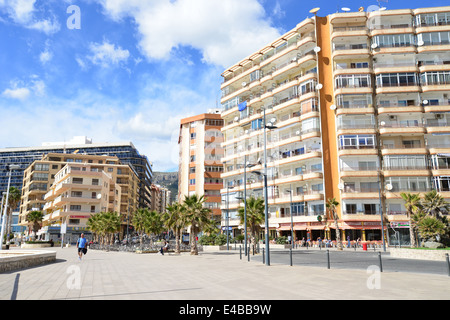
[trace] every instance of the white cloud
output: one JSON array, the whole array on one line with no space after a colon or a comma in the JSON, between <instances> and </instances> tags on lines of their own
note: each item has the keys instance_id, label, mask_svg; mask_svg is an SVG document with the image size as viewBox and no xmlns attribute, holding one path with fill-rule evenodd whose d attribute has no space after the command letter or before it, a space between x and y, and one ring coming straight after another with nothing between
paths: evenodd
<instances>
[{"instance_id":1,"label":"white cloud","mask_svg":"<svg viewBox=\"0 0 450 320\"><path fill-rule=\"evenodd\" d=\"M30 76L31 80L26 84L22 83L22 81L11 81L11 88L8 88L3 91L2 96L7 98L20 100L23 101L29 98L33 93L37 96L45 96L45 90L46 86L44 82L40 80L35 76Z\"/></svg>"},{"instance_id":2,"label":"white cloud","mask_svg":"<svg viewBox=\"0 0 450 320\"><path fill-rule=\"evenodd\" d=\"M34 10L34 4L37 0L5 0L0 3L0 9L3 8L8 14L11 19L17 23L27 23L32 18L32 14Z\"/></svg>"},{"instance_id":3,"label":"white cloud","mask_svg":"<svg viewBox=\"0 0 450 320\"><path fill-rule=\"evenodd\" d=\"M30 91L28 88L23 87L21 88L6 89L2 94L4 96L8 98L22 100L24 100L28 98L31 92Z\"/></svg>"},{"instance_id":4,"label":"white cloud","mask_svg":"<svg viewBox=\"0 0 450 320\"><path fill-rule=\"evenodd\" d=\"M106 13L116 20L129 16L135 20L140 34L140 49L150 59L167 59L173 51L181 46L186 46L196 48L202 53L204 62L220 65L225 68L235 63L271 41L280 35L280 31L271 26L263 6L256 0L192 0L188 1L176 0L151 0L147 1L133 0L98 0L103 6Z\"/></svg>"},{"instance_id":5,"label":"white cloud","mask_svg":"<svg viewBox=\"0 0 450 320\"><path fill-rule=\"evenodd\" d=\"M60 24L55 20L56 21L51 21L47 19L46 20L42 20L29 23L26 27L30 29L38 30L39 31L43 32L48 35L54 34L60 30Z\"/></svg>"},{"instance_id":6,"label":"white cloud","mask_svg":"<svg viewBox=\"0 0 450 320\"><path fill-rule=\"evenodd\" d=\"M60 30L60 25L55 17L53 22L49 19L41 20L35 20L34 17L35 6L36 0L4 0L0 2L0 11L6 12L11 20L20 25L24 26L25 28L37 30L45 33L48 35L52 34Z\"/></svg>"},{"instance_id":7,"label":"white cloud","mask_svg":"<svg viewBox=\"0 0 450 320\"><path fill-rule=\"evenodd\" d=\"M118 49L114 44L110 44L109 42L105 41L101 44L97 43L91 43L90 46L91 55L87 57L93 64L98 65L105 68L111 65L111 64L116 65L120 64L121 62L125 62L129 59L130 54L128 50L123 50L119 45ZM76 60L80 66L83 66L84 62L80 60L80 61Z\"/></svg>"},{"instance_id":8,"label":"white cloud","mask_svg":"<svg viewBox=\"0 0 450 320\"><path fill-rule=\"evenodd\" d=\"M53 57L53 54L47 49L44 50L46 51L41 52L39 58L42 64L44 65L48 63Z\"/></svg>"}]
</instances>

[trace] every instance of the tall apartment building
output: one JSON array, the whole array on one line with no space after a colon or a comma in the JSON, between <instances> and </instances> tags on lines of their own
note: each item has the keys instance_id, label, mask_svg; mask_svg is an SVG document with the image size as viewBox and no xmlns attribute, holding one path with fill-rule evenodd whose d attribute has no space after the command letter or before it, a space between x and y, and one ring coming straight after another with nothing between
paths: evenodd
<instances>
[{"instance_id":1,"label":"tall apartment building","mask_svg":"<svg viewBox=\"0 0 450 320\"><path fill-rule=\"evenodd\" d=\"M344 239L381 240L380 208L389 222L384 224L391 234L396 226L403 239L409 240L408 222L400 192L417 193L435 189L450 201L450 7L413 9L348 12L308 18L273 42L223 72L222 97L222 110L225 156L222 160L224 164L222 197L226 199L228 185L231 222L237 232L239 221L235 217L239 202L235 197L242 194L244 156L255 165L251 170L264 171L256 160L263 159L264 128L263 112L265 108L267 122L277 127L267 131L267 147L269 226L271 236L290 233L290 215L293 215L296 238L334 237L335 227L330 218L326 221L325 204L327 199L334 198L338 201L339 227ZM247 174L247 194L261 196L263 184L260 176Z\"/></svg>"},{"instance_id":2,"label":"tall apartment building","mask_svg":"<svg viewBox=\"0 0 450 320\"><path fill-rule=\"evenodd\" d=\"M195 194L205 196L205 206L211 209L215 218L219 221L221 213L220 208L221 198L220 193L223 183L220 175L223 171L223 166L220 160L223 156L223 148L220 146L223 141L223 136L221 130L223 123L219 110L215 109L210 109L207 113L187 118L181 120L179 140L179 168L178 179L179 183L178 190L178 201L182 202L185 196Z\"/></svg>"},{"instance_id":3,"label":"tall apartment building","mask_svg":"<svg viewBox=\"0 0 450 320\"><path fill-rule=\"evenodd\" d=\"M140 195L138 204L142 207L150 207L151 203L150 187L152 182L152 166L145 155L141 155L132 142L118 143L93 143L91 139L81 136L66 142L55 142L43 143L42 146L34 147L4 148L0 150L0 192L6 191L9 175L6 171L6 165L11 164L18 164L21 168L12 172L11 185L22 190L23 178L23 172L33 161L41 159L43 155L50 153L61 153L72 154L76 152L79 154L104 155L117 156L123 164L130 164L138 174L140 180L139 184Z\"/></svg>"},{"instance_id":4,"label":"tall apartment building","mask_svg":"<svg viewBox=\"0 0 450 320\"><path fill-rule=\"evenodd\" d=\"M24 172L22 195L19 218L19 225L27 226L26 215L33 210L45 211L44 226L41 231L47 239L53 234L59 234L63 219L67 219L67 227L68 233L80 233L86 229L86 221L90 214L105 211L115 211L127 217L139 207L139 177L136 171L128 164L122 164L117 156L99 156L95 155L73 154L50 153L45 155L39 160L34 161ZM123 219L121 234L125 234L127 221ZM103 185L108 184L108 188Z\"/></svg>"}]
</instances>

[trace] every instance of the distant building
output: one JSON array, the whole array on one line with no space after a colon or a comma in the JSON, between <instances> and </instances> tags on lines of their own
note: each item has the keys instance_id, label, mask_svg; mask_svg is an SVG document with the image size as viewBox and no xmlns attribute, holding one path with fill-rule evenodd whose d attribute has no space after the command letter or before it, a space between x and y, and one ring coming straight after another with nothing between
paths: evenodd
<instances>
[{"instance_id":1,"label":"distant building","mask_svg":"<svg viewBox=\"0 0 450 320\"><path fill-rule=\"evenodd\" d=\"M9 175L6 171L6 165L11 164L18 164L21 168L12 172L11 185L22 190L24 170L34 161L42 159L45 154L52 153L79 154L102 155L117 156L122 164L129 164L135 170L139 177L139 207L150 207L151 203L150 188L152 181L152 169L151 164L145 155L141 155L132 142L116 143L93 143L91 139L81 136L66 142L44 142L42 146L38 147L32 147L6 148L0 149L0 192L6 191L8 182Z\"/></svg>"},{"instance_id":2,"label":"distant building","mask_svg":"<svg viewBox=\"0 0 450 320\"><path fill-rule=\"evenodd\" d=\"M223 184L220 175L223 171L223 166L221 162L223 155L223 150L221 146L223 139L223 135L221 131L223 124L220 114L220 110L212 109L206 113L187 118L181 120L179 140L179 149L180 151L178 179L179 183L178 192L178 201L182 202L186 196L194 194L202 195L206 198L205 206L211 209L214 216L219 222L221 213L220 208L221 201L220 190Z\"/></svg>"},{"instance_id":3,"label":"distant building","mask_svg":"<svg viewBox=\"0 0 450 320\"><path fill-rule=\"evenodd\" d=\"M18 224L22 226L27 226L26 215L33 210L42 210L45 214L43 233L59 233L59 228L62 222L67 221L69 231L83 230L88 215L102 211L116 211L124 216L122 230L122 235L126 230L126 218L139 207L139 178L133 167L128 164L124 164L115 156L103 156L76 154L49 153L40 159L33 162L24 172L24 179ZM99 184L104 182L109 185L109 189L101 189ZM60 176L63 171L65 175Z\"/></svg>"}]
</instances>

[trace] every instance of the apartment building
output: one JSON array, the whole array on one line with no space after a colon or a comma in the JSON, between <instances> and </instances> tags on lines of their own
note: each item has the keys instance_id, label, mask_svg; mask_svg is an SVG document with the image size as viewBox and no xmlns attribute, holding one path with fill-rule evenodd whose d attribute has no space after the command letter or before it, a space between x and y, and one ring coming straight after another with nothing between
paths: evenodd
<instances>
[{"instance_id":1,"label":"apartment building","mask_svg":"<svg viewBox=\"0 0 450 320\"><path fill-rule=\"evenodd\" d=\"M171 195L171 191L165 187L160 185L154 184L152 184L151 189L152 203L151 210L156 211L160 213L162 213L166 212L166 207L170 205L171 204L170 199Z\"/></svg>"},{"instance_id":2,"label":"apartment building","mask_svg":"<svg viewBox=\"0 0 450 320\"><path fill-rule=\"evenodd\" d=\"M220 190L223 185L220 175L223 171L223 166L221 160L223 156L223 148L220 146L223 141L223 135L221 131L223 124L219 109L211 109L206 113L187 118L181 120L179 140L179 168L178 179L179 183L178 190L178 201L182 202L186 196L194 194L205 196L205 206L211 209L214 217L219 221L221 216L220 205L221 201Z\"/></svg>"},{"instance_id":3,"label":"apartment building","mask_svg":"<svg viewBox=\"0 0 450 320\"><path fill-rule=\"evenodd\" d=\"M246 157L253 166L251 170L263 170L261 163L264 153L264 125L270 125L273 129L266 129L269 226L271 237L290 233L290 218L293 214L296 238L334 237L335 227L325 211L326 200L333 197L338 201L339 227L343 239L381 240L380 207L385 217L388 234L399 232L405 241L409 241L407 217L400 192L424 192L434 189L450 200L450 37L450 7L412 9L347 12L320 17L318 12L298 24L295 28L223 72L222 95L222 110L225 156L222 160L224 164L222 196L225 200L228 192L231 223L239 233L236 213L245 182L248 195L263 196L261 175L247 174L247 182L243 181L243 164ZM266 122L262 116L265 109Z\"/></svg>"},{"instance_id":4,"label":"apartment building","mask_svg":"<svg viewBox=\"0 0 450 320\"><path fill-rule=\"evenodd\" d=\"M60 226L63 218L69 219L68 232L74 232L86 229L84 220L89 214L104 211L115 211L127 217L139 207L139 178L137 173L129 164L122 164L118 157L112 156L103 156L79 154L75 153L71 154L50 153L43 156L41 160L34 161L24 172L22 195L19 218L19 225L27 226L26 215L33 210L40 210L47 213L44 220L44 226L41 231L46 238L53 237L60 233ZM68 182L69 178L64 182L58 181L58 175L71 177L75 175L74 182ZM102 182L106 183L110 188L108 192L101 192ZM85 184L90 178L94 179L89 187L80 184ZM122 233L126 232L126 222L124 218ZM72 201L81 205L70 211L71 206L77 206ZM60 175L65 167L65 175ZM59 210L59 215L51 213ZM62 183L68 183L64 189ZM58 187L58 192L54 189ZM58 201L53 200L58 197Z\"/></svg>"},{"instance_id":5,"label":"apartment building","mask_svg":"<svg viewBox=\"0 0 450 320\"><path fill-rule=\"evenodd\" d=\"M135 146L131 142L105 143L94 143L91 139L84 136L77 136L70 140L63 142L45 142L40 146L6 148L0 149L0 191L6 191L9 175L6 169L6 165L11 164L15 164L20 165L20 169L12 171L11 185L21 190L23 185L23 178L24 170L30 166L34 161L39 160L46 154L51 153L72 154L75 152L81 154L102 155L117 156L123 164L129 164L138 174L140 180L139 185L140 194L139 201L140 207L149 207L151 203L150 187L153 177L152 166L148 159L145 155L141 155Z\"/></svg>"}]
</instances>

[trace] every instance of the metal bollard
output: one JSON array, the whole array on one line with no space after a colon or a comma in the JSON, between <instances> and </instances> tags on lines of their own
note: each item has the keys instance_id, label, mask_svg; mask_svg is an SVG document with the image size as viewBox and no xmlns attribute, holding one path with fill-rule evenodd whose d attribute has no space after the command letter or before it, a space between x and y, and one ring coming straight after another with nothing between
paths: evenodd
<instances>
[{"instance_id":1,"label":"metal bollard","mask_svg":"<svg viewBox=\"0 0 450 320\"><path fill-rule=\"evenodd\" d=\"M383 271L382 263L381 252L378 252L379 262L380 268L380 272L384 272Z\"/></svg>"},{"instance_id":2,"label":"metal bollard","mask_svg":"<svg viewBox=\"0 0 450 320\"><path fill-rule=\"evenodd\" d=\"M327 248L327 269L330 269L330 260L329 251Z\"/></svg>"},{"instance_id":3,"label":"metal bollard","mask_svg":"<svg viewBox=\"0 0 450 320\"><path fill-rule=\"evenodd\" d=\"M262 250L262 262L264 265L265 261L265 256L264 247Z\"/></svg>"},{"instance_id":4,"label":"metal bollard","mask_svg":"<svg viewBox=\"0 0 450 320\"><path fill-rule=\"evenodd\" d=\"M450 276L450 265L449 254L447 253L445 254L446 258L448 271L448 276Z\"/></svg>"},{"instance_id":5,"label":"metal bollard","mask_svg":"<svg viewBox=\"0 0 450 320\"><path fill-rule=\"evenodd\" d=\"M242 248L243 247L239 246L240 256L240 260L242 260Z\"/></svg>"},{"instance_id":6,"label":"metal bollard","mask_svg":"<svg viewBox=\"0 0 450 320\"><path fill-rule=\"evenodd\" d=\"M292 246L290 249L290 266L293 266L292 251Z\"/></svg>"}]
</instances>

